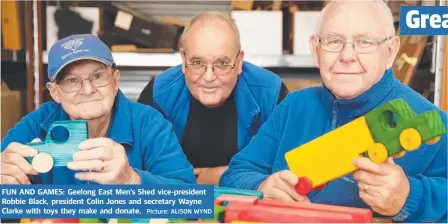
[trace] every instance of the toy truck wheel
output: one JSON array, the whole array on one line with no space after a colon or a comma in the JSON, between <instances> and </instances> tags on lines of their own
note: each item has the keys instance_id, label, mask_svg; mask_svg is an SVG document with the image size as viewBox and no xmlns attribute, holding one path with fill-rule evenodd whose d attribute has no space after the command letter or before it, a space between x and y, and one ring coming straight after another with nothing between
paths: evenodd
<instances>
[{"instance_id":1,"label":"toy truck wheel","mask_svg":"<svg viewBox=\"0 0 448 224\"><path fill-rule=\"evenodd\" d=\"M439 141L441 137L439 136L436 137L426 141L425 143L430 145L435 144Z\"/></svg>"},{"instance_id":2,"label":"toy truck wheel","mask_svg":"<svg viewBox=\"0 0 448 224\"><path fill-rule=\"evenodd\" d=\"M415 129L413 128L410 128L403 130L400 134L399 140L401 145L405 150L409 151L413 151L419 148L422 142L421 136L419 132Z\"/></svg>"},{"instance_id":3,"label":"toy truck wheel","mask_svg":"<svg viewBox=\"0 0 448 224\"><path fill-rule=\"evenodd\" d=\"M387 160L388 154L387 148L381 143L373 143L368 149L368 155L371 160L377 164L385 162Z\"/></svg>"},{"instance_id":4,"label":"toy truck wheel","mask_svg":"<svg viewBox=\"0 0 448 224\"><path fill-rule=\"evenodd\" d=\"M323 184L313 189L319 191L324 189L326 186L326 184Z\"/></svg>"},{"instance_id":5,"label":"toy truck wheel","mask_svg":"<svg viewBox=\"0 0 448 224\"><path fill-rule=\"evenodd\" d=\"M312 188L312 182L309 178L305 177L300 177L296 186L295 187L296 192L300 194L300 195L304 195L304 196L311 192Z\"/></svg>"},{"instance_id":6,"label":"toy truck wheel","mask_svg":"<svg viewBox=\"0 0 448 224\"><path fill-rule=\"evenodd\" d=\"M393 156L395 158L402 158L406 153L406 151L401 151L401 152Z\"/></svg>"}]
</instances>

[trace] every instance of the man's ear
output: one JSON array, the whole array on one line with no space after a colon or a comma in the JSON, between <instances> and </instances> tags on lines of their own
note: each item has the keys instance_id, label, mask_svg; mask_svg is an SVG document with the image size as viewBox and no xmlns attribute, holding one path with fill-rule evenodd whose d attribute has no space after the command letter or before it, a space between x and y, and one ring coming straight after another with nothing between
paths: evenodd
<instances>
[{"instance_id":1,"label":"man's ear","mask_svg":"<svg viewBox=\"0 0 448 224\"><path fill-rule=\"evenodd\" d=\"M185 52L184 48L180 48L179 51L179 53L182 59L182 71L185 75L185 65L186 63Z\"/></svg>"},{"instance_id":2,"label":"man's ear","mask_svg":"<svg viewBox=\"0 0 448 224\"><path fill-rule=\"evenodd\" d=\"M114 84L115 84L114 88L115 94L117 94L119 89L119 85L120 77L121 75L119 70L117 68L114 72L113 79Z\"/></svg>"},{"instance_id":3,"label":"man's ear","mask_svg":"<svg viewBox=\"0 0 448 224\"><path fill-rule=\"evenodd\" d=\"M392 67L398 53L400 48L400 43L401 45L400 39L398 36L394 36L390 41L391 41L391 43L388 48L388 58L387 69L389 69Z\"/></svg>"},{"instance_id":4,"label":"man's ear","mask_svg":"<svg viewBox=\"0 0 448 224\"><path fill-rule=\"evenodd\" d=\"M244 50L240 50L240 52L238 58L236 58L236 61L239 63L236 63L238 67L237 72L239 73L237 73L238 75L242 73L242 69L244 58Z\"/></svg>"},{"instance_id":5,"label":"man's ear","mask_svg":"<svg viewBox=\"0 0 448 224\"><path fill-rule=\"evenodd\" d=\"M55 102L60 103L60 98L59 93L57 88L58 88L57 84L55 83L50 82L46 83L46 88L49 90L50 94L51 95Z\"/></svg>"},{"instance_id":6,"label":"man's ear","mask_svg":"<svg viewBox=\"0 0 448 224\"><path fill-rule=\"evenodd\" d=\"M318 69L319 67L319 37L316 35L311 35L309 41L310 48L313 58L315 64Z\"/></svg>"}]
</instances>

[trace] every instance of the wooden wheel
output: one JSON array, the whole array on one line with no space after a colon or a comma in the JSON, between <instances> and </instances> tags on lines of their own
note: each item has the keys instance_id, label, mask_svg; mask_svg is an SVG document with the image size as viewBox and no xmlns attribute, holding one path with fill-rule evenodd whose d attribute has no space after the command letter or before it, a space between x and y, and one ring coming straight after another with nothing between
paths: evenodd
<instances>
[{"instance_id":1,"label":"wooden wheel","mask_svg":"<svg viewBox=\"0 0 448 224\"><path fill-rule=\"evenodd\" d=\"M393 156L395 158L402 158L406 153L406 151L401 151L401 152Z\"/></svg>"},{"instance_id":2,"label":"wooden wheel","mask_svg":"<svg viewBox=\"0 0 448 224\"><path fill-rule=\"evenodd\" d=\"M295 186L296 192L300 194L301 195L305 196L306 195L312 191L312 182L309 178L305 177L300 177L302 178L299 178L298 184Z\"/></svg>"},{"instance_id":3,"label":"wooden wheel","mask_svg":"<svg viewBox=\"0 0 448 224\"><path fill-rule=\"evenodd\" d=\"M413 151L419 148L422 142L420 133L415 129L413 128L409 128L404 130L400 133L400 135L399 140L401 145L405 150L409 151Z\"/></svg>"},{"instance_id":4,"label":"wooden wheel","mask_svg":"<svg viewBox=\"0 0 448 224\"><path fill-rule=\"evenodd\" d=\"M388 152L386 147L381 143L375 143L371 145L370 146L368 149L368 155L371 160L377 164L382 163L386 161L388 157Z\"/></svg>"},{"instance_id":5,"label":"wooden wheel","mask_svg":"<svg viewBox=\"0 0 448 224\"><path fill-rule=\"evenodd\" d=\"M441 137L439 136L436 137L426 141L425 143L430 145L435 144L439 141Z\"/></svg>"}]
</instances>

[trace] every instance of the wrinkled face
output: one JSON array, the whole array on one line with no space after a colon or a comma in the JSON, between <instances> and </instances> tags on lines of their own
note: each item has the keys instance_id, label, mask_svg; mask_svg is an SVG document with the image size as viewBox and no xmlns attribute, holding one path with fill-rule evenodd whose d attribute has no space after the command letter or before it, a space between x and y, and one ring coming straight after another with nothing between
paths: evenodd
<instances>
[{"instance_id":1,"label":"wrinkled face","mask_svg":"<svg viewBox=\"0 0 448 224\"><path fill-rule=\"evenodd\" d=\"M384 13L372 2L335 2L328 6L327 12L322 19L321 27L318 35L313 35L310 39L310 45L313 55L315 63L319 69L324 83L335 96L340 99L352 99L364 93L380 80L387 69L391 67L399 48L399 41L398 37L388 34L387 29L387 23L381 17ZM352 44L348 43L344 46L345 41L350 42L355 42ZM338 52L338 47L342 44L342 49Z\"/></svg>"},{"instance_id":2,"label":"wrinkled face","mask_svg":"<svg viewBox=\"0 0 448 224\"><path fill-rule=\"evenodd\" d=\"M236 36L230 27L226 22L214 19L209 19L206 21L198 21L192 26L186 36L186 46L180 51L182 58L186 83L193 97L199 101L205 106L211 108L219 107L231 94L236 84L238 76L242 70L242 61L244 56L244 52L237 48Z\"/></svg>"},{"instance_id":3,"label":"wrinkled face","mask_svg":"<svg viewBox=\"0 0 448 224\"><path fill-rule=\"evenodd\" d=\"M47 83L47 87L50 91L51 95L56 102L61 103L66 113L74 120L86 120L97 119L110 113L112 109L119 85L118 84L120 75L119 71L103 64L92 60L83 60L70 65L64 70L65 72L58 75L63 77L58 78L59 81Z\"/></svg>"}]
</instances>

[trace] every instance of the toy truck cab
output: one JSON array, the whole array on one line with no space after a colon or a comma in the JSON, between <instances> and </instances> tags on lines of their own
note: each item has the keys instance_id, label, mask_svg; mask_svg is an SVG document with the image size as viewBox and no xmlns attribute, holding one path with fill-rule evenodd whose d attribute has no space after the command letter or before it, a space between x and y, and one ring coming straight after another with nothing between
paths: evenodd
<instances>
[{"instance_id":1,"label":"toy truck cab","mask_svg":"<svg viewBox=\"0 0 448 224\"><path fill-rule=\"evenodd\" d=\"M438 111L434 110L418 115L401 98L390 102L372 111L365 115L366 121L375 142L373 145L369 146L366 156L370 157L374 162L379 163L384 162L389 156L402 157L406 151L413 151L419 148L422 142L429 144L435 144L440 140L440 136L447 132L445 128Z\"/></svg>"},{"instance_id":2,"label":"toy truck cab","mask_svg":"<svg viewBox=\"0 0 448 224\"><path fill-rule=\"evenodd\" d=\"M435 110L418 115L401 99L397 99L389 102L350 122L326 134L290 151L285 154L286 161L291 171L300 179L296 189L299 194L306 195L313 189L320 189L327 183L350 173L358 169L353 164L353 160L360 156L368 156L373 162L380 163L384 162L390 156L402 157L405 151L412 151L418 149L423 141L431 145L437 142L441 135L445 134L446 130L438 112Z\"/></svg>"}]
</instances>

